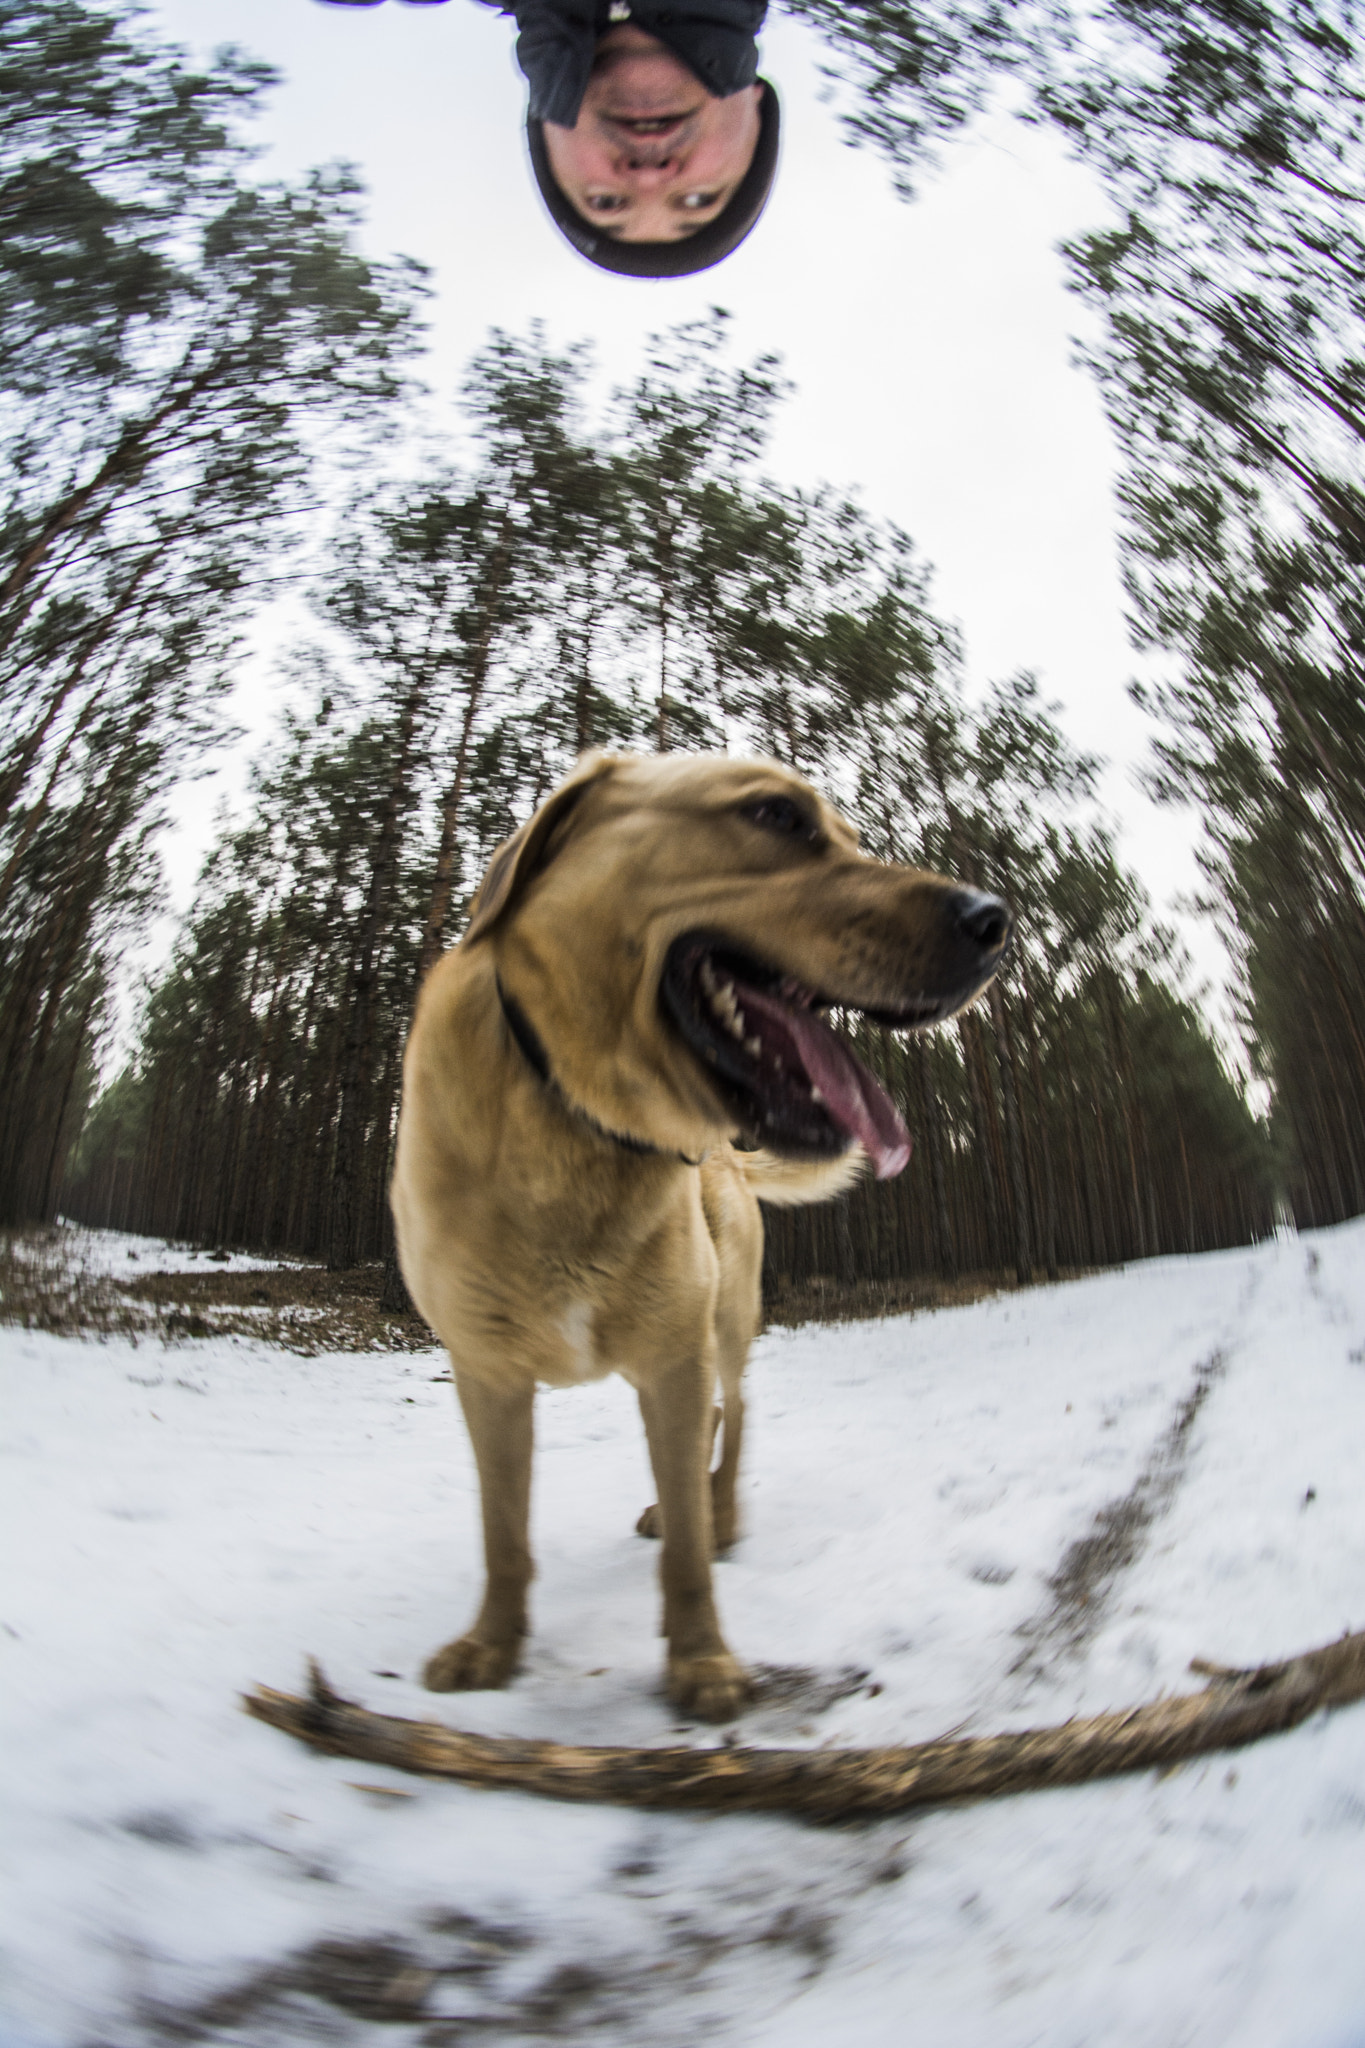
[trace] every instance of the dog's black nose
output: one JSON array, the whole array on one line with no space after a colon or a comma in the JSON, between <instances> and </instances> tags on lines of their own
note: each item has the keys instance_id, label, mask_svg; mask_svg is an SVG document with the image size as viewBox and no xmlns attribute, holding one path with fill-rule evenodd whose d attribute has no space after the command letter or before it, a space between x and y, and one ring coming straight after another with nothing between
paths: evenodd
<instances>
[{"instance_id":1,"label":"dog's black nose","mask_svg":"<svg viewBox=\"0 0 1365 2048\"><path fill-rule=\"evenodd\" d=\"M1002 899L974 890L963 889L955 892L951 906L960 930L985 953L992 954L1002 950L1009 937L1013 923L1013 913Z\"/></svg>"}]
</instances>

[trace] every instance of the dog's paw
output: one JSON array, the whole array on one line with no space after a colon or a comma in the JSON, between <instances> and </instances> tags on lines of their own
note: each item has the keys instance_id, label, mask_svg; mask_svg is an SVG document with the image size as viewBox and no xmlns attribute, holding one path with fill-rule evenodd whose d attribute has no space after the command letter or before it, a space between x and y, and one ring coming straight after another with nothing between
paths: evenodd
<instances>
[{"instance_id":1,"label":"dog's paw","mask_svg":"<svg viewBox=\"0 0 1365 2048\"><path fill-rule=\"evenodd\" d=\"M517 1665L521 1646L519 1640L503 1644L487 1644L467 1635L444 1646L430 1657L423 1668L422 1683L426 1689L436 1692L501 1689L507 1685Z\"/></svg>"},{"instance_id":2,"label":"dog's paw","mask_svg":"<svg viewBox=\"0 0 1365 2048\"><path fill-rule=\"evenodd\" d=\"M730 1720L741 1712L753 1697L753 1683L745 1668L729 1652L723 1654L670 1658L668 1670L668 1694L673 1703L701 1720L716 1722Z\"/></svg>"},{"instance_id":3,"label":"dog's paw","mask_svg":"<svg viewBox=\"0 0 1365 2048\"><path fill-rule=\"evenodd\" d=\"M733 1546L739 1535L736 1517L725 1518L717 1514L714 1528L713 1551L716 1556L724 1556ZM662 1540L663 1532L661 1511L655 1503L642 1512L635 1526L636 1533L643 1537Z\"/></svg>"}]
</instances>

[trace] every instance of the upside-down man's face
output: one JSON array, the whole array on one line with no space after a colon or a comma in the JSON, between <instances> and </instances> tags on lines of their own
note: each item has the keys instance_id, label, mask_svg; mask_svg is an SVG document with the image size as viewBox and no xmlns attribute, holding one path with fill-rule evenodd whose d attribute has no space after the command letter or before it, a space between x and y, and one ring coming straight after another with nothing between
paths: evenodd
<instances>
[{"instance_id":1,"label":"upside-down man's face","mask_svg":"<svg viewBox=\"0 0 1365 2048\"><path fill-rule=\"evenodd\" d=\"M575 127L544 123L545 146L556 183L577 211L601 232L624 241L663 242L682 239L716 218L736 191L750 165L759 136L762 86L753 85L723 99L709 95L686 65L656 39L624 23L608 31L598 42L591 79Z\"/></svg>"}]
</instances>

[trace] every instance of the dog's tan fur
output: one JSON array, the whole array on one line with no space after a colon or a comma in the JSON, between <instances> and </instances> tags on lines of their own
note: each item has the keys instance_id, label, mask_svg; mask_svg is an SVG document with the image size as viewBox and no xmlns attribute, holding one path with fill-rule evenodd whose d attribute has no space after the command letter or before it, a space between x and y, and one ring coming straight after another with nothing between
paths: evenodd
<instances>
[{"instance_id":1,"label":"dog's tan fur","mask_svg":"<svg viewBox=\"0 0 1365 2048\"><path fill-rule=\"evenodd\" d=\"M849 1006L889 1011L944 980L942 926L955 884L862 857L852 828L800 778L769 762L591 755L492 861L463 941L436 965L421 994L406 1056L393 1200L402 1267L415 1302L447 1347L480 1474L487 1570L486 1598L470 1631L433 1655L423 1676L435 1691L503 1686L514 1670L526 1624L532 1411L536 1383L563 1386L618 1371L637 1389L659 1498L640 1526L662 1534L663 1619L671 1697L705 1718L733 1715L749 1691L745 1672L724 1643L712 1598L711 1553L734 1540L744 1361L760 1322L761 1218L757 1199L806 1203L839 1191L858 1173L862 1153L808 1163L733 1149L737 1121L659 1006L660 976L671 943L703 927ZM772 795L797 798L819 829L800 841L758 829L747 806ZM505 1000L531 1024L549 1067L546 1079L510 1030ZM720 1461L708 1482L717 1383L723 1417Z\"/></svg>"}]
</instances>

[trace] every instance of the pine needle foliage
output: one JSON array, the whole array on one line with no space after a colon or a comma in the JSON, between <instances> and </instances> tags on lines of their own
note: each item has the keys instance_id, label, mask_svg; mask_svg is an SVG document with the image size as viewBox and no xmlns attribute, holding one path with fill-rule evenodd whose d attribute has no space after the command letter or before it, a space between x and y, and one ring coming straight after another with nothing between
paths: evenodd
<instances>
[{"instance_id":1,"label":"pine needle foliage","mask_svg":"<svg viewBox=\"0 0 1365 2048\"><path fill-rule=\"evenodd\" d=\"M974 0L790 0L825 36L851 139L882 149L904 191L921 180L941 144L988 104L1049 124L1096 174L1113 219L1068 247L1072 285L1101 317L1102 337L1087 353L1118 442L1123 550L1136 643L1174 664L1168 684L1135 693L1160 726L1150 784L1160 799L1195 806L1207 826L1208 901L1238 965L1242 1022L1253 1061L1271 1091L1276 1139L1292 1212L1302 1224L1336 1222L1365 1206L1365 742L1365 72L1359 9L1349 0L1107 0L1072 8L1057 0L1000 8Z\"/></svg>"},{"instance_id":2,"label":"pine needle foliage","mask_svg":"<svg viewBox=\"0 0 1365 2048\"><path fill-rule=\"evenodd\" d=\"M50 1215L89 1081L115 961L144 923L158 886L151 846L163 797L221 734L220 704L243 622L279 574L310 498L322 436L335 448L378 431L412 345L418 277L408 265L373 265L355 250L355 183L346 171L319 172L298 186L252 184L239 128L271 74L230 51L201 73L149 36L133 13L74 0L0 0L0 707L0 1222Z\"/></svg>"}]
</instances>

